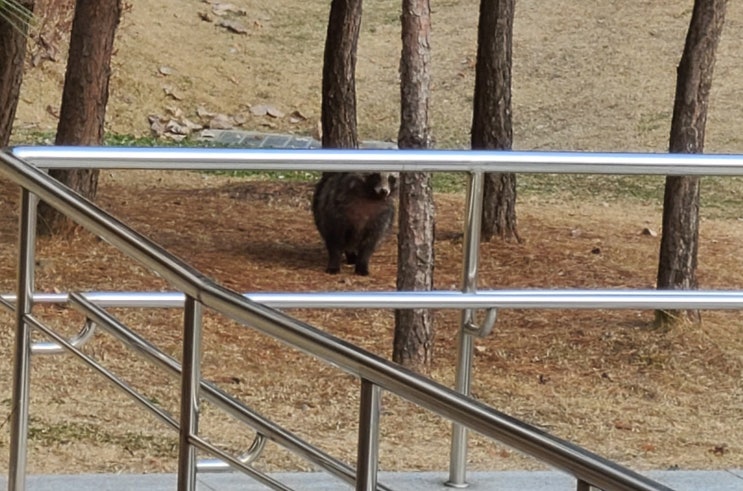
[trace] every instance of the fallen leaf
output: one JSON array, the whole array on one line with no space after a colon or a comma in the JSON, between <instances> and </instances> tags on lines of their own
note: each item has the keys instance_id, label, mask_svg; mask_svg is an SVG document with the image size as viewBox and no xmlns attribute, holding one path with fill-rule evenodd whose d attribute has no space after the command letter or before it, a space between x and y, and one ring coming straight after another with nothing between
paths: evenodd
<instances>
[{"instance_id":1,"label":"fallen leaf","mask_svg":"<svg viewBox=\"0 0 743 491\"><path fill-rule=\"evenodd\" d=\"M630 431L633 429L632 424L628 422L620 420L615 420L614 423L614 427L619 430Z\"/></svg>"},{"instance_id":2,"label":"fallen leaf","mask_svg":"<svg viewBox=\"0 0 743 491\"><path fill-rule=\"evenodd\" d=\"M643 443L645 444L641 445L641 449L645 452L652 452L656 451L656 447L654 444L648 443Z\"/></svg>"},{"instance_id":3,"label":"fallen leaf","mask_svg":"<svg viewBox=\"0 0 743 491\"><path fill-rule=\"evenodd\" d=\"M171 75L175 72L174 71L171 67L165 66L161 66L157 69L159 73L166 76Z\"/></svg>"},{"instance_id":4,"label":"fallen leaf","mask_svg":"<svg viewBox=\"0 0 743 491\"><path fill-rule=\"evenodd\" d=\"M652 229L646 227L642 230L641 234L653 237L657 237L658 235L658 233Z\"/></svg>"},{"instance_id":5,"label":"fallen leaf","mask_svg":"<svg viewBox=\"0 0 743 491\"><path fill-rule=\"evenodd\" d=\"M213 18L210 13L201 11L201 12L198 13L199 18L203 21L208 22L213 22Z\"/></svg>"},{"instance_id":6,"label":"fallen leaf","mask_svg":"<svg viewBox=\"0 0 743 491\"><path fill-rule=\"evenodd\" d=\"M727 444L723 443L724 444L716 445L708 451L712 453L716 456L723 456L728 452L728 448Z\"/></svg>"}]
</instances>

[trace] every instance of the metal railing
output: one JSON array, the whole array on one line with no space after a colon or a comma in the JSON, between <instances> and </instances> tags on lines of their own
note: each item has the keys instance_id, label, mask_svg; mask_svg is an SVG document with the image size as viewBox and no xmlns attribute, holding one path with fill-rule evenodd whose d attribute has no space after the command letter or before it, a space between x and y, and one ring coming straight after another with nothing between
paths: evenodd
<instances>
[{"instance_id":1,"label":"metal railing","mask_svg":"<svg viewBox=\"0 0 743 491\"><path fill-rule=\"evenodd\" d=\"M70 300L98 323L124 333L100 308L106 304L185 304L184 345L180 432L179 489L193 489L195 472L194 448L214 453L245 472L248 465L220 452L198 436L198 393L214 396L199 378L200 305L207 306L346 370L362 380L356 489L375 489L379 390L388 390L455 421L449 484L456 487L465 486L466 428L471 428L576 476L579 490L591 485L604 489L664 489L668 488L487 407L468 398L473 337L482 334L488 323L473 330L474 309L487 308L491 324L496 308L702 308L743 309L742 292L493 291L476 293L477 249L484 172L548 172L553 173L743 175L743 158L736 156L701 156L505 152L323 151L279 151L180 149L48 148L15 148L14 154L46 168L61 167L196 169L295 169L333 171L352 169L451 171L469 172L465 236L462 292L344 294L250 294L249 299L221 287L93 205L69 193L63 186L13 156L1 155L0 172L23 187L18 294L3 297L1 304L15 305L17 325L10 489L22 489L25 482L25 441L28 424L28 357L32 351L28 326L46 331L30 313L33 302ZM306 306L409 308L463 308L455 391L448 389L353 347L256 301L279 307ZM183 294L99 293L58 297L33 292L33 240L34 220L33 193L167 280ZM57 344L75 350L73 345L48 332ZM330 470L348 477L348 472L329 465ZM251 424L242 407L236 414ZM298 449L312 449L296 441ZM141 352L144 344L133 343Z\"/></svg>"}]
</instances>

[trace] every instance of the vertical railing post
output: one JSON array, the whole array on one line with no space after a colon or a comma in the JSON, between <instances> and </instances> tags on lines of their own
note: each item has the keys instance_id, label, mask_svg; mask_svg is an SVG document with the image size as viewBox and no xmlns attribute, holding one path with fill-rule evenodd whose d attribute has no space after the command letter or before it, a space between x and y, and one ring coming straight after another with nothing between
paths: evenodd
<instances>
[{"instance_id":1,"label":"vertical railing post","mask_svg":"<svg viewBox=\"0 0 743 491\"><path fill-rule=\"evenodd\" d=\"M477 274L483 203L484 172L478 171L470 173L467 190L463 246L463 280L462 291L466 293L474 293L477 288ZM462 311L462 319L459 333L455 388L460 394L470 395L472 364L474 345L474 338L467 328L473 322L474 312L471 308ZM466 479L467 449L467 428L454 422L452 429L449 478L445 485L457 488L464 488L468 486Z\"/></svg>"},{"instance_id":2,"label":"vertical railing post","mask_svg":"<svg viewBox=\"0 0 743 491\"><path fill-rule=\"evenodd\" d=\"M191 436L198 434L199 401L199 394L201 374L202 313L201 304L190 296L186 296L184 315L183 350L181 381L181 402L177 491L194 491L196 487L196 449L191 443Z\"/></svg>"},{"instance_id":3,"label":"vertical railing post","mask_svg":"<svg viewBox=\"0 0 743 491\"><path fill-rule=\"evenodd\" d=\"M361 386L358 447L357 458L357 472L356 491L372 491L377 489L377 483L379 437L380 397L380 387L362 378Z\"/></svg>"},{"instance_id":4,"label":"vertical railing post","mask_svg":"<svg viewBox=\"0 0 743 491\"><path fill-rule=\"evenodd\" d=\"M22 188L19 224L18 273L17 284L17 299L15 309L15 318L16 324L13 381L8 489L10 491L21 491L25 489L28 434L31 343L30 326L26 325L25 316L31 312L34 286L35 245L36 239L36 213L38 199L27 190Z\"/></svg>"}]
</instances>

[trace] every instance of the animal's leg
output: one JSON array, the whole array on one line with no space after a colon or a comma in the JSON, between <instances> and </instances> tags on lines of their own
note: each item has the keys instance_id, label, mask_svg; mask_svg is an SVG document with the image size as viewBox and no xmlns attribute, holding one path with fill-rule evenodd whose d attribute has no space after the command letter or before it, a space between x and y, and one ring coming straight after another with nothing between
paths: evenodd
<instances>
[{"instance_id":1,"label":"animal's leg","mask_svg":"<svg viewBox=\"0 0 743 491\"><path fill-rule=\"evenodd\" d=\"M355 267L355 274L362 276L366 276L369 275L369 263L371 256L374 251L375 244L373 243L368 243L359 248L358 254L356 258Z\"/></svg>"},{"instance_id":2,"label":"animal's leg","mask_svg":"<svg viewBox=\"0 0 743 491\"><path fill-rule=\"evenodd\" d=\"M383 238L390 225L394 212L393 208L388 208L385 212L378 215L372 222L368 224L362 235L362 239L359 243L355 272L358 275L364 276L369 275L369 262L372 255Z\"/></svg>"},{"instance_id":3,"label":"animal's leg","mask_svg":"<svg viewBox=\"0 0 743 491\"><path fill-rule=\"evenodd\" d=\"M336 274L340 273L342 256L341 249L336 248L328 246L328 264L326 272L330 274Z\"/></svg>"}]
</instances>

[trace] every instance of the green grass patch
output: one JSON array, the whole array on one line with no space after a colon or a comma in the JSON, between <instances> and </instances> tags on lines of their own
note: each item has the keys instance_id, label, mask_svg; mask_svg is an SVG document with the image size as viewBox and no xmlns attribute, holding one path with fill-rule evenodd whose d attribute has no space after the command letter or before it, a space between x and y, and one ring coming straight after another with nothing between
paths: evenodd
<instances>
[{"instance_id":1,"label":"green grass patch","mask_svg":"<svg viewBox=\"0 0 743 491\"><path fill-rule=\"evenodd\" d=\"M600 203L618 203L625 202L662 207L666 176L577 175L534 174L520 174L517 179L519 197L539 197L569 201L576 200ZM701 212L703 216L711 218L735 219L743 217L743 177L704 176L701 181Z\"/></svg>"},{"instance_id":2,"label":"green grass patch","mask_svg":"<svg viewBox=\"0 0 743 491\"><path fill-rule=\"evenodd\" d=\"M662 207L665 182L665 176L645 176L557 174L518 174L517 181L519 198L543 198L547 200L571 201L576 200L598 203L618 203L625 202ZM702 178L701 207L703 216L713 218L736 219L743 217L743 177L723 177L711 176ZM187 138L179 142L163 139L109 133L105 135L104 146L203 148L222 148L230 146L193 138ZM300 171L209 171L216 174L249 180L299 182L314 182L319 178L320 172ZM465 191L468 179L465 173L433 173L433 185L436 192L445 193L459 193ZM53 143L53 132L37 132L24 135L24 145L49 145Z\"/></svg>"},{"instance_id":3,"label":"green grass patch","mask_svg":"<svg viewBox=\"0 0 743 491\"><path fill-rule=\"evenodd\" d=\"M547 174L520 174L517 179L518 192L525 196L544 196L554 198L574 199L604 201L614 201L629 200L646 204L651 204L663 199L664 176L626 176L604 175L579 175L571 174L567 175Z\"/></svg>"},{"instance_id":4,"label":"green grass patch","mask_svg":"<svg viewBox=\"0 0 743 491\"><path fill-rule=\"evenodd\" d=\"M177 437L154 436L130 432L126 432L119 434L93 424L87 424L67 422L52 424L34 420L29 429L29 438L33 441L45 446L68 444L74 442L84 442L100 444L108 444L127 449L132 452L141 451L146 451L148 455L152 455L160 457L173 457L177 456L178 442Z\"/></svg>"}]
</instances>

